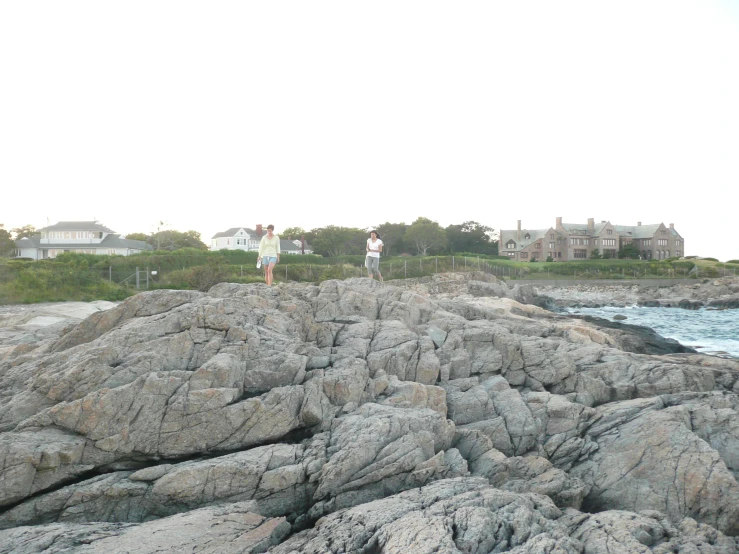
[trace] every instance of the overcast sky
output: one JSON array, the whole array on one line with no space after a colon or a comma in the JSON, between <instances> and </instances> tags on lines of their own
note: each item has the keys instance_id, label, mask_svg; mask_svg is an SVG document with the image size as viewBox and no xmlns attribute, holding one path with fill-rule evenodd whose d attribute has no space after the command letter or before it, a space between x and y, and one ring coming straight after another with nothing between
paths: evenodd
<instances>
[{"instance_id":1,"label":"overcast sky","mask_svg":"<svg viewBox=\"0 0 739 554\"><path fill-rule=\"evenodd\" d=\"M447 225L473 219L497 229L550 227L560 215L567 222L610 220L613 224L672 223L686 241L686 254L738 259L739 243L732 233L739 205L739 0L500 1L468 2L401 1L329 2L49 1L8 0L0 3L0 221L7 228L93 218L121 233L153 231L160 220L173 229L200 231L204 240L229 227L273 223L276 228L336 225L368 227L387 221L410 223L421 215Z\"/></svg>"}]
</instances>

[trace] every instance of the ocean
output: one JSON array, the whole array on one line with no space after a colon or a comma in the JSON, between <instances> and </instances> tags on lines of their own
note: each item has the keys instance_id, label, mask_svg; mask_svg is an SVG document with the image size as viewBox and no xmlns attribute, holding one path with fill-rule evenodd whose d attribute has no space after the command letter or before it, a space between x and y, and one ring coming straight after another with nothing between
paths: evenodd
<instances>
[{"instance_id":1,"label":"ocean","mask_svg":"<svg viewBox=\"0 0 739 554\"><path fill-rule=\"evenodd\" d=\"M689 310L674 308L640 307L569 308L564 312L575 314L590 315L614 321L614 316L619 315L627 316L623 323L648 326L664 337L674 339L686 346L694 348L699 352L708 354L727 355L739 358L739 310L719 310L709 309Z\"/></svg>"}]
</instances>

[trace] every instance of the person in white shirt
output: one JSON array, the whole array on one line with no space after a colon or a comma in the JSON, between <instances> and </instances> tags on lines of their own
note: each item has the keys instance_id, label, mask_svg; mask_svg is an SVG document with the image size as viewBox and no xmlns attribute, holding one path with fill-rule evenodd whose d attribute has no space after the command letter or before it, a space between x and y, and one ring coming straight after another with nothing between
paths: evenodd
<instances>
[{"instance_id":1,"label":"person in white shirt","mask_svg":"<svg viewBox=\"0 0 739 554\"><path fill-rule=\"evenodd\" d=\"M378 276L380 282L382 282L383 278L380 272L379 267L380 254L383 248L383 242L380 238L376 230L372 230L370 233L370 237L367 241L366 252L367 252L366 259L366 265L368 272L368 277L373 278L374 280L374 275Z\"/></svg>"},{"instance_id":2,"label":"person in white shirt","mask_svg":"<svg viewBox=\"0 0 739 554\"><path fill-rule=\"evenodd\" d=\"M259 247L258 255L262 260L262 264L264 268L265 280L266 284L271 286L273 282L273 269L275 264L279 263L280 255L280 239L278 235L274 234L274 226L271 224L267 226L267 233L261 239Z\"/></svg>"}]
</instances>

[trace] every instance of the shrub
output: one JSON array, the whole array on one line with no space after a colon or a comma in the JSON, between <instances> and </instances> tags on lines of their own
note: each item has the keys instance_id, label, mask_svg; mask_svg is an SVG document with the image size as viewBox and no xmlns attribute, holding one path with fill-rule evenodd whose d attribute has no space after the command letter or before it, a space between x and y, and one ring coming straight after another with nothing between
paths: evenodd
<instances>
[{"instance_id":1,"label":"shrub","mask_svg":"<svg viewBox=\"0 0 739 554\"><path fill-rule=\"evenodd\" d=\"M207 264L194 267L184 272L183 277L189 288L193 288L205 292L215 285L228 280L229 272L228 268L224 263L217 260L208 260Z\"/></svg>"}]
</instances>

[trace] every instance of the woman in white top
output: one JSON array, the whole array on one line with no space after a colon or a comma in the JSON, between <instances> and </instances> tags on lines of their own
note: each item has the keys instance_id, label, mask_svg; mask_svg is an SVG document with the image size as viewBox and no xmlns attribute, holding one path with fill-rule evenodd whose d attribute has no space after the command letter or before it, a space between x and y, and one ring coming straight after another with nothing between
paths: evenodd
<instances>
[{"instance_id":1,"label":"woman in white top","mask_svg":"<svg viewBox=\"0 0 739 554\"><path fill-rule=\"evenodd\" d=\"M278 263L280 258L280 239L278 235L274 234L274 226L271 224L267 226L267 233L261 238L258 255L262 260L262 264L264 268L265 280L266 284L271 286L273 282L273 269L276 263Z\"/></svg>"},{"instance_id":2,"label":"woman in white top","mask_svg":"<svg viewBox=\"0 0 739 554\"><path fill-rule=\"evenodd\" d=\"M367 241L366 252L366 265L368 272L368 277L374 278L375 273L378 277L380 282L384 281L379 269L380 252L381 254L383 247L383 242L380 238L376 230L372 230L370 233L370 237Z\"/></svg>"}]
</instances>

